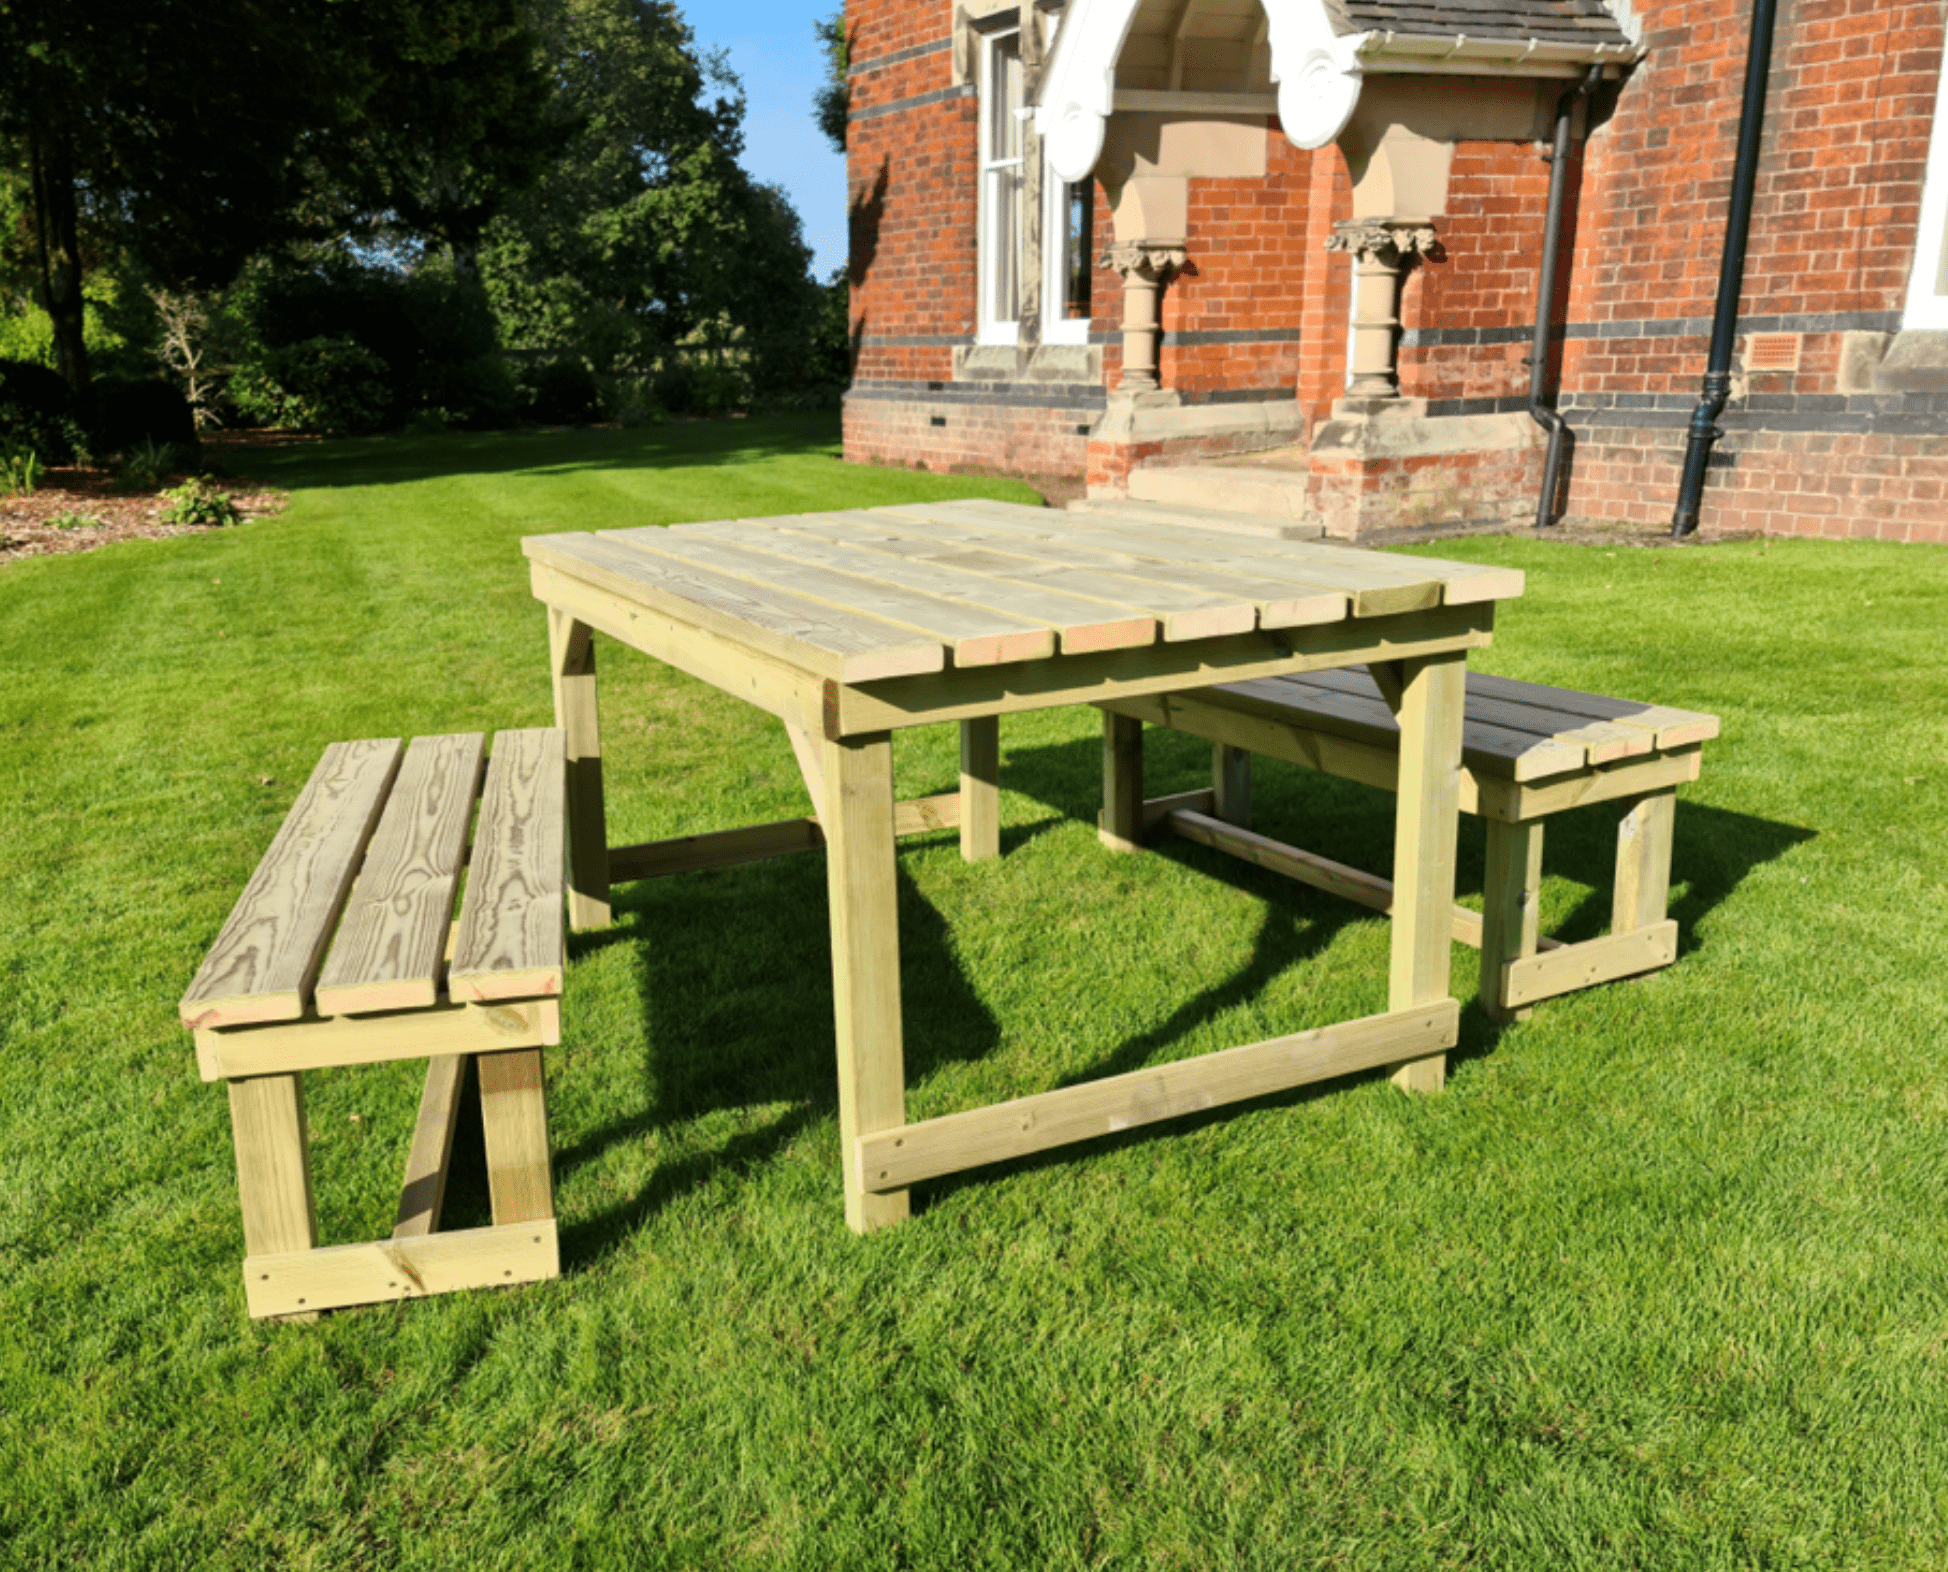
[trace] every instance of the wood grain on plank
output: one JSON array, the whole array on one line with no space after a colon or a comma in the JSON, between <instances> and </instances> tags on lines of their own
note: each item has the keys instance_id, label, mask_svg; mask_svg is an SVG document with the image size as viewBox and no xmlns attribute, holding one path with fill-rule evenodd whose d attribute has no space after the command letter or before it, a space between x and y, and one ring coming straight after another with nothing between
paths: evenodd
<instances>
[{"instance_id":1,"label":"wood grain on plank","mask_svg":"<svg viewBox=\"0 0 1948 1572\"><path fill-rule=\"evenodd\" d=\"M316 1008L323 1016L431 1006L438 998L441 963L450 931L454 899L480 777L485 737L477 733L416 738L407 750L316 987Z\"/></svg>"},{"instance_id":2,"label":"wood grain on plank","mask_svg":"<svg viewBox=\"0 0 1948 1572\"><path fill-rule=\"evenodd\" d=\"M438 1231L460 1104L471 1055L455 1054L430 1058L405 1174L405 1180L392 1238L399 1239L421 1236Z\"/></svg>"},{"instance_id":3,"label":"wood grain on plank","mask_svg":"<svg viewBox=\"0 0 1948 1572\"><path fill-rule=\"evenodd\" d=\"M1403 570L1391 562L1376 567L1365 554L1342 548L1324 548L1328 555L1302 558L1260 550L1277 543L1211 535L1198 538L1163 526L1123 520L1095 520L1089 515L1046 515L1066 522L1062 528L1035 515L1046 510L1024 509L1019 517L977 511L960 504L917 504L874 511L909 518L922 527L959 526L987 531L995 548L1009 538L1042 543L1045 550L1112 550L1155 565L1149 571L1161 574L1215 570L1252 580L1261 596L1272 597L1301 585L1311 594L1343 593L1357 617L1385 616L1432 608L1443 603L1443 581L1436 573Z\"/></svg>"},{"instance_id":4,"label":"wood grain on plank","mask_svg":"<svg viewBox=\"0 0 1948 1572\"><path fill-rule=\"evenodd\" d=\"M980 521L955 528L930 517L917 528L908 520L908 534L887 535L884 525L856 524L855 546L923 562L935 573L943 569L977 573L1031 586L1064 581L1064 574L1078 572L1093 576L1082 593L1111 593L1145 606L1191 593L1227 603L1248 602L1257 608L1259 625L1270 628L1304 626L1339 620L1348 614L1347 595L1321 585L1270 581L1245 573L1212 568L1194 559L1160 563L1117 549L1116 542L1069 538L1048 524L999 532ZM815 526L840 541L850 519L842 516L814 516ZM882 517L905 520L902 510L885 510ZM743 526L756 531L762 522Z\"/></svg>"},{"instance_id":5,"label":"wood grain on plank","mask_svg":"<svg viewBox=\"0 0 1948 1572\"><path fill-rule=\"evenodd\" d=\"M920 591L797 558L757 551L737 543L694 532L652 527L609 532L598 536L736 578L765 590L776 589L817 601L843 612L868 614L947 646L956 665L993 665L1045 658L1056 652L1055 630L1030 618L977 606L929 591Z\"/></svg>"},{"instance_id":6,"label":"wood grain on plank","mask_svg":"<svg viewBox=\"0 0 1948 1572\"><path fill-rule=\"evenodd\" d=\"M310 1017L303 1021L227 1029L204 1029L198 1032L199 1055L208 1055L216 1077L244 1077L528 1046L551 1046L559 1042L560 1001L553 997L472 1005L440 1004L428 1009L354 1017Z\"/></svg>"},{"instance_id":7,"label":"wood grain on plank","mask_svg":"<svg viewBox=\"0 0 1948 1572\"><path fill-rule=\"evenodd\" d=\"M893 1189L981 1165L1020 1157L1410 1058L1438 1054L1458 1041L1458 1003L1444 999L1427 1006L1360 1019L1089 1082L899 1128L861 1134L855 1142L857 1166L871 1189Z\"/></svg>"},{"instance_id":8,"label":"wood grain on plank","mask_svg":"<svg viewBox=\"0 0 1948 1572\"><path fill-rule=\"evenodd\" d=\"M920 591L948 596L973 606L1010 612L1042 622L1055 631L1061 650L1068 653L1139 647L1156 641L1156 620L1131 608L1115 609L1035 583L986 575L941 555L953 549L953 542L916 542L855 521L865 514L791 516L774 520L673 526L678 533L694 532Z\"/></svg>"},{"instance_id":9,"label":"wood grain on plank","mask_svg":"<svg viewBox=\"0 0 1948 1572\"><path fill-rule=\"evenodd\" d=\"M190 1029L297 1019L310 1007L313 982L398 768L401 752L399 738L331 744L242 893L180 1005L181 1022Z\"/></svg>"},{"instance_id":10,"label":"wood grain on plank","mask_svg":"<svg viewBox=\"0 0 1948 1572\"><path fill-rule=\"evenodd\" d=\"M258 1318L422 1297L466 1289L514 1285L559 1277L557 1224L551 1220L288 1253L247 1256L243 1270L249 1314Z\"/></svg>"},{"instance_id":11,"label":"wood grain on plank","mask_svg":"<svg viewBox=\"0 0 1948 1572\"><path fill-rule=\"evenodd\" d=\"M947 660L943 644L871 617L845 613L813 601L642 552L627 545L586 533L524 538L522 546L529 559L652 610L668 613L690 625L823 677L849 683L941 671Z\"/></svg>"},{"instance_id":12,"label":"wood grain on plank","mask_svg":"<svg viewBox=\"0 0 1948 1572\"><path fill-rule=\"evenodd\" d=\"M1443 603L1452 605L1520 597L1526 584L1522 571L1466 562L1418 556L1393 556L1319 540L1316 532L1262 541L1264 556L1342 565L1356 563L1367 571L1419 578L1431 575L1443 581ZM1140 510L1118 505L1116 517L1161 538L1188 542L1207 550L1241 538L1238 530L1218 527L1192 509L1170 514L1167 505L1143 504ZM1041 509L985 499L970 499L952 506L982 511L1003 518L1032 520ZM1085 521L1102 516L1092 508L1082 514ZM1253 540L1251 550L1262 544Z\"/></svg>"},{"instance_id":13,"label":"wood grain on plank","mask_svg":"<svg viewBox=\"0 0 1948 1572\"><path fill-rule=\"evenodd\" d=\"M1713 715L1517 680L1470 671L1469 693L1556 711L1590 720L1599 720L1648 729L1655 734L1657 748L1666 750L1714 739L1720 735L1720 720Z\"/></svg>"},{"instance_id":14,"label":"wood grain on plank","mask_svg":"<svg viewBox=\"0 0 1948 1572\"><path fill-rule=\"evenodd\" d=\"M564 941L563 890L565 762L563 732L552 727L499 732L489 765L448 985L453 1000L475 1002L529 998L560 993Z\"/></svg>"}]
</instances>

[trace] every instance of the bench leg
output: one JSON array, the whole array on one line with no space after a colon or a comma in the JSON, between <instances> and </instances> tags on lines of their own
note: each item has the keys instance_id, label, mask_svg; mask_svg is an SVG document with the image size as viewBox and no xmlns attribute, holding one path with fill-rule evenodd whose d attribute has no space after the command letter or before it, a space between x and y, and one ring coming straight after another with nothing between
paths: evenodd
<instances>
[{"instance_id":1,"label":"bench leg","mask_svg":"<svg viewBox=\"0 0 1948 1572\"><path fill-rule=\"evenodd\" d=\"M1239 828L1250 829L1252 820L1251 797L1252 773L1252 756L1249 750L1217 742L1213 747L1212 779L1214 798L1214 817Z\"/></svg>"},{"instance_id":2,"label":"bench leg","mask_svg":"<svg viewBox=\"0 0 1948 1572\"><path fill-rule=\"evenodd\" d=\"M1513 824L1490 818L1486 821L1487 831L1479 996L1483 1008L1493 1020L1505 1023L1528 1018L1530 1008L1508 1008L1506 963L1534 956L1538 951L1539 891L1544 831L1542 820Z\"/></svg>"},{"instance_id":3,"label":"bench leg","mask_svg":"<svg viewBox=\"0 0 1948 1572\"><path fill-rule=\"evenodd\" d=\"M1674 788L1646 795L1635 802L1620 823L1613 904L1612 934L1624 934L1662 922L1667 918L1676 797Z\"/></svg>"},{"instance_id":4,"label":"bench leg","mask_svg":"<svg viewBox=\"0 0 1948 1572\"><path fill-rule=\"evenodd\" d=\"M246 1257L277 1256L316 1249L318 1238L308 1153L308 1132L301 1076L295 1073L229 1080L227 1084L232 1119ZM311 1319L316 1312L300 1311L291 1319Z\"/></svg>"},{"instance_id":5,"label":"bench leg","mask_svg":"<svg viewBox=\"0 0 1948 1572\"><path fill-rule=\"evenodd\" d=\"M988 716L960 722L960 822L961 854L969 862L999 857L999 803L998 780L1000 756L999 716Z\"/></svg>"},{"instance_id":6,"label":"bench leg","mask_svg":"<svg viewBox=\"0 0 1948 1572\"><path fill-rule=\"evenodd\" d=\"M1399 661L1381 684L1384 693L1397 685L1395 709L1401 735L1396 824L1389 1009L1399 1012L1449 997L1459 803L1465 668L1465 652ZM1396 1066L1394 1082L1406 1090L1439 1091L1445 1080L1445 1053Z\"/></svg>"},{"instance_id":7,"label":"bench leg","mask_svg":"<svg viewBox=\"0 0 1948 1572\"><path fill-rule=\"evenodd\" d=\"M564 731L567 766L566 815L569 852L569 919L575 930L605 928L611 923L610 885L597 699L596 673L591 630L562 611L550 607L548 614L556 725Z\"/></svg>"},{"instance_id":8,"label":"bench leg","mask_svg":"<svg viewBox=\"0 0 1948 1572\"><path fill-rule=\"evenodd\" d=\"M905 1124L902 1024L899 966L892 757L889 733L822 742L826 798L822 815L826 845L846 1225L861 1234L904 1220L911 1213L908 1190L869 1194L862 1183L857 1146L858 1137Z\"/></svg>"},{"instance_id":9,"label":"bench leg","mask_svg":"<svg viewBox=\"0 0 1948 1572\"><path fill-rule=\"evenodd\" d=\"M1103 725L1104 808L1099 833L1102 843L1113 851L1136 851L1141 847L1144 803L1142 773L1142 720L1104 710Z\"/></svg>"},{"instance_id":10,"label":"bench leg","mask_svg":"<svg viewBox=\"0 0 1948 1572\"><path fill-rule=\"evenodd\" d=\"M537 1047L478 1054L476 1058L492 1216L496 1226L548 1220L554 1216L542 1053Z\"/></svg>"}]
</instances>

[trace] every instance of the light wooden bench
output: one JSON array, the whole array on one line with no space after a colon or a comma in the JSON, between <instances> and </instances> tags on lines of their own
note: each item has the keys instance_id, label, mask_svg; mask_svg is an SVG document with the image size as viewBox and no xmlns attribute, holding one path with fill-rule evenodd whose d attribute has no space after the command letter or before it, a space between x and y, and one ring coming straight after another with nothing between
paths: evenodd
<instances>
[{"instance_id":1,"label":"light wooden bench","mask_svg":"<svg viewBox=\"0 0 1948 1572\"><path fill-rule=\"evenodd\" d=\"M246 1251L244 1283L252 1317L307 1316L323 1309L550 1278L559 1275L541 1051L558 1043L563 960L564 745L559 729L499 732L482 788L484 738L478 734L337 743L328 748L229 917L180 1005L205 1081L228 1081ZM420 1058L430 1060L395 1229L387 1241L319 1248L302 1080L305 1070ZM483 1118L493 1226L441 1233L438 1228L460 1098L469 1062L476 1070ZM478 801L479 811L459 921L451 913Z\"/></svg>"},{"instance_id":2,"label":"light wooden bench","mask_svg":"<svg viewBox=\"0 0 1948 1572\"><path fill-rule=\"evenodd\" d=\"M1677 927L1667 914L1676 787L1699 777L1702 744L1720 733L1714 716L1469 672L1459 800L1463 812L1483 817L1488 829L1484 912L1455 907L1453 937L1482 950L1480 998L1497 1019L1518 1018L1541 999L1670 965L1677 953ZM1250 756L1260 754L1391 791L1398 787L1398 724L1366 667L1353 667L1103 703L1108 739L1118 716L1184 731L1214 742L1213 785L1207 790L1145 801L1143 821L1374 908L1389 911L1394 893L1389 881L1254 833L1250 829ZM1600 802L1621 805L1611 933L1580 943L1560 944L1537 933L1543 821L1564 809ZM1105 740L1105 783L1110 802L1141 798L1140 755Z\"/></svg>"}]
</instances>

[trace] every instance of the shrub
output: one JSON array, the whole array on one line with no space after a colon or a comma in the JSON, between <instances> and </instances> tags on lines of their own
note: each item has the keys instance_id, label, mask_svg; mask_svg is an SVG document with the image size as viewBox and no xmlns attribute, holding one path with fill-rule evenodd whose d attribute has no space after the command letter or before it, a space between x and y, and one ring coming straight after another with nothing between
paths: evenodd
<instances>
[{"instance_id":1,"label":"shrub","mask_svg":"<svg viewBox=\"0 0 1948 1572\"><path fill-rule=\"evenodd\" d=\"M168 505L160 516L163 523L209 527L240 524L242 516L234 501L209 478L198 476L189 479L179 486L162 494Z\"/></svg>"},{"instance_id":2,"label":"shrub","mask_svg":"<svg viewBox=\"0 0 1948 1572\"><path fill-rule=\"evenodd\" d=\"M159 489L169 475L182 472L194 466L198 455L196 449L145 439L125 453L117 475L117 483L122 489L144 491Z\"/></svg>"},{"instance_id":3,"label":"shrub","mask_svg":"<svg viewBox=\"0 0 1948 1572\"><path fill-rule=\"evenodd\" d=\"M257 363L240 368L231 385L231 395L241 413L256 423L334 433L370 431L384 424L390 404L386 361L349 337L316 337L270 350Z\"/></svg>"},{"instance_id":4,"label":"shrub","mask_svg":"<svg viewBox=\"0 0 1948 1572\"><path fill-rule=\"evenodd\" d=\"M525 412L531 419L549 424L581 424L597 418L601 412L600 390L593 372L581 360L565 358L525 366L519 376Z\"/></svg>"},{"instance_id":5,"label":"shrub","mask_svg":"<svg viewBox=\"0 0 1948 1572\"><path fill-rule=\"evenodd\" d=\"M29 362L0 360L0 444L22 444L32 447L43 464L62 463L76 456L77 438L81 436L68 386L54 370Z\"/></svg>"},{"instance_id":6,"label":"shrub","mask_svg":"<svg viewBox=\"0 0 1948 1572\"><path fill-rule=\"evenodd\" d=\"M127 452L140 445L178 445L194 451L198 444L194 413L184 392L171 382L159 379L109 379L96 381L92 426L93 446L102 453Z\"/></svg>"},{"instance_id":7,"label":"shrub","mask_svg":"<svg viewBox=\"0 0 1948 1572\"><path fill-rule=\"evenodd\" d=\"M42 468L41 459L32 445L19 438L0 439L0 488L10 495L32 495L37 488Z\"/></svg>"},{"instance_id":8,"label":"shrub","mask_svg":"<svg viewBox=\"0 0 1948 1572\"><path fill-rule=\"evenodd\" d=\"M64 531L76 529L100 527L102 522L99 518L73 511L69 511L56 515L47 521L50 527Z\"/></svg>"},{"instance_id":9,"label":"shrub","mask_svg":"<svg viewBox=\"0 0 1948 1572\"><path fill-rule=\"evenodd\" d=\"M487 354L450 362L433 362L423 367L418 379L415 400L416 414L430 416L447 425L483 429L507 426L516 417L522 401L515 377L498 354Z\"/></svg>"}]
</instances>

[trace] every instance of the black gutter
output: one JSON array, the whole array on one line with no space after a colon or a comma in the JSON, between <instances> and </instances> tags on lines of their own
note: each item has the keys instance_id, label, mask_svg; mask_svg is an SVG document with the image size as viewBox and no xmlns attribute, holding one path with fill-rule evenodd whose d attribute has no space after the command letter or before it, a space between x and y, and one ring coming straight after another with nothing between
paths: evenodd
<instances>
[{"instance_id":1,"label":"black gutter","mask_svg":"<svg viewBox=\"0 0 1948 1572\"><path fill-rule=\"evenodd\" d=\"M1576 102L1590 94L1601 80L1603 67L1593 64L1578 84L1563 92L1557 103L1552 167L1531 359L1529 414L1549 435L1535 522L1537 529L1551 525L1553 516L1567 425L1559 412L1544 402L1551 342L1555 332L1554 300L1569 158L1573 112Z\"/></svg>"},{"instance_id":2,"label":"black gutter","mask_svg":"<svg viewBox=\"0 0 1948 1572\"><path fill-rule=\"evenodd\" d=\"M1701 499L1713 444L1724 433L1715 423L1729 398L1732 360L1755 187L1777 0L1755 0L1731 195L1707 369L1702 381L1701 399L1692 416L1683 473L1671 531L1672 537L1687 537L1698 528Z\"/></svg>"}]
</instances>

